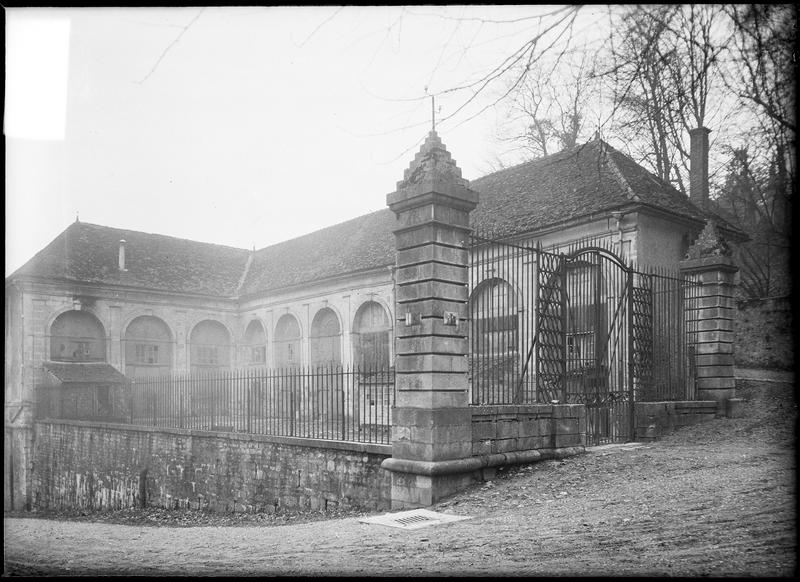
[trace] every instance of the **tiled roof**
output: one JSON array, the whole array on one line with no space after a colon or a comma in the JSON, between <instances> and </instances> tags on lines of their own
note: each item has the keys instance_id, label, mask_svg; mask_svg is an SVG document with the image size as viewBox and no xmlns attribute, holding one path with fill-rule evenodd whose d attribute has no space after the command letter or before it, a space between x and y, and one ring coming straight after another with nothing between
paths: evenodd
<instances>
[{"instance_id":1,"label":"tiled roof","mask_svg":"<svg viewBox=\"0 0 800 582\"><path fill-rule=\"evenodd\" d=\"M229 297L250 295L343 274L394 265L394 230L398 226L394 214L387 208L252 252L246 250L76 222L15 274L123 285L179 292ZM531 232L625 206L642 204L698 221L698 229L707 216L679 192L603 141L597 139L571 149L496 172L472 181L468 186L479 193L479 203L471 218L472 227L483 233L501 236ZM119 239L126 239L126 274L118 270ZM721 220L723 229L731 226Z\"/></svg>"},{"instance_id":2,"label":"tiled roof","mask_svg":"<svg viewBox=\"0 0 800 582\"><path fill-rule=\"evenodd\" d=\"M496 172L471 182L471 187L480 193L479 205L472 214L472 226L478 230L500 236L540 230L550 226L627 205L641 203L661 208L693 219L704 220L704 214L678 191L664 183L626 156L600 140L594 140L580 146Z\"/></svg>"},{"instance_id":3,"label":"tiled roof","mask_svg":"<svg viewBox=\"0 0 800 582\"><path fill-rule=\"evenodd\" d=\"M127 378L112 366L106 363L70 363L44 362L43 367L63 383L73 383L77 382L84 383L111 383L118 384L127 382Z\"/></svg>"},{"instance_id":4,"label":"tiled roof","mask_svg":"<svg viewBox=\"0 0 800 582\"><path fill-rule=\"evenodd\" d=\"M398 227L394 214L387 208L305 235L267 247L256 252L241 290L242 295L275 289L342 274L391 265L395 263L393 230Z\"/></svg>"},{"instance_id":5,"label":"tiled roof","mask_svg":"<svg viewBox=\"0 0 800 582\"><path fill-rule=\"evenodd\" d=\"M79 222L75 222L13 275L26 275L92 283L132 286L141 288L216 296L234 296L250 253L246 250L170 237ZM119 270L119 248L121 239L125 239L125 273Z\"/></svg>"}]
</instances>

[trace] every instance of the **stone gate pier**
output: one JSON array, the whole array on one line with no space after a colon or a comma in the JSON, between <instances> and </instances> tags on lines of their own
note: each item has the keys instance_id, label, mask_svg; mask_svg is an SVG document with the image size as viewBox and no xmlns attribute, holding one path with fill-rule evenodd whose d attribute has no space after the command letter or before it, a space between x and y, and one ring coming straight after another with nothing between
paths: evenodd
<instances>
[{"instance_id":1,"label":"stone gate pier","mask_svg":"<svg viewBox=\"0 0 800 582\"><path fill-rule=\"evenodd\" d=\"M696 308L687 310L687 329L691 331L689 340L695 351L695 359L697 400L712 400L717 402L717 415L726 414L726 408L735 403L734 352L734 324L736 309L735 296L735 276L738 270L732 258L730 250L720 234L713 220L709 220L696 241L688 250L687 258L679 264L683 273L694 278L701 284Z\"/></svg>"},{"instance_id":2,"label":"stone gate pier","mask_svg":"<svg viewBox=\"0 0 800 582\"><path fill-rule=\"evenodd\" d=\"M472 435L467 362L468 249L469 215L478 203L478 194L473 191L435 131L431 131L394 192L387 196L387 203L399 221L395 231L397 256L395 337L396 341L396 406L393 417L392 457L383 462L382 467L392 472L392 508L397 509L427 506L471 483L476 469L465 462L472 454Z\"/></svg>"}]
</instances>

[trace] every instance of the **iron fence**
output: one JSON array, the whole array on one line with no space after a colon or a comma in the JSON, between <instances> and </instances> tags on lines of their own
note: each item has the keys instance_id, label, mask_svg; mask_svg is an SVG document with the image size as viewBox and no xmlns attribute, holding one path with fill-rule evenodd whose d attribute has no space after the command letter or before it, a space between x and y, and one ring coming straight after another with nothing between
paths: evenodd
<instances>
[{"instance_id":1,"label":"iron fence","mask_svg":"<svg viewBox=\"0 0 800 582\"><path fill-rule=\"evenodd\" d=\"M472 388L472 403L477 404L501 404L519 402L518 387L524 374L522 370L526 349L534 334L532 310L536 304L536 270L530 265L535 252L531 248L506 242L499 244L487 235L471 234L470 246L469 288L471 292L469 304L470 329L469 338L469 370Z\"/></svg>"},{"instance_id":2,"label":"iron fence","mask_svg":"<svg viewBox=\"0 0 800 582\"><path fill-rule=\"evenodd\" d=\"M630 406L634 401L689 400L696 398L693 343L698 319L696 315L700 283L690 277L663 269L638 269L618 256L601 240L586 240L565 252L473 235L470 246L470 375L473 404L512 404L559 401L584 403L599 415L593 432L611 440L623 437L631 428Z\"/></svg>"},{"instance_id":3,"label":"iron fence","mask_svg":"<svg viewBox=\"0 0 800 582\"><path fill-rule=\"evenodd\" d=\"M390 443L391 417L395 394L393 367L329 366L325 367L295 367L283 369L256 368L141 377L133 378L125 390L128 394L112 413L114 421L165 428L179 428L386 444ZM69 409L69 419L103 420L94 409L83 408L83 412ZM49 405L41 408L53 418L66 408Z\"/></svg>"},{"instance_id":4,"label":"iron fence","mask_svg":"<svg viewBox=\"0 0 800 582\"><path fill-rule=\"evenodd\" d=\"M672 272L666 269L652 268L638 272L637 277L644 282L649 294L650 303L649 312L643 322L649 325L649 346L636 345L635 356L644 369L636 394L637 401L692 400L697 398L696 385L695 347L702 284L693 276Z\"/></svg>"}]
</instances>

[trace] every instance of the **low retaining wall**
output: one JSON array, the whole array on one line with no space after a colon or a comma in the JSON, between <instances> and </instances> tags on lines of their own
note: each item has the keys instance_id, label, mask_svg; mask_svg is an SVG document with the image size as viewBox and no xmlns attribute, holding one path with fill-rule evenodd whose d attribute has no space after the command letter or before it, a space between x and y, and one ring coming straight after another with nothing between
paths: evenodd
<instances>
[{"instance_id":1,"label":"low retaining wall","mask_svg":"<svg viewBox=\"0 0 800 582\"><path fill-rule=\"evenodd\" d=\"M711 420L717 416L718 406L717 401L666 401L662 402L635 402L635 430L634 441L653 441L677 428Z\"/></svg>"},{"instance_id":2,"label":"low retaining wall","mask_svg":"<svg viewBox=\"0 0 800 582\"><path fill-rule=\"evenodd\" d=\"M581 454L586 448L586 408L583 404L489 405L472 407L472 457L444 463L415 463L413 467L400 466L403 460L391 458L391 446L308 439L135 426L75 420L36 421L33 459L35 470L31 479L32 507L41 509L66 507L108 509L143 506L202 509L218 511L273 511L277 508L325 509L339 504L381 510L390 508L392 485L390 470L409 472L409 478L427 478L441 474L461 475L468 481L490 478L495 467ZM635 403L635 441L652 441L676 428L712 419L718 414L716 401Z\"/></svg>"},{"instance_id":3,"label":"low retaining wall","mask_svg":"<svg viewBox=\"0 0 800 582\"><path fill-rule=\"evenodd\" d=\"M558 449L570 447L584 447L586 443L586 407L582 404L536 404L534 405L486 405L472 407L472 455L477 456L518 451L546 449Z\"/></svg>"},{"instance_id":4,"label":"low retaining wall","mask_svg":"<svg viewBox=\"0 0 800 582\"><path fill-rule=\"evenodd\" d=\"M95 509L152 506L171 508L206 508L216 511L274 511L276 507L322 509L337 505L382 509L390 508L391 480L389 473L380 469L381 462L391 455L391 446L293 438L144 427L83 421L40 421L35 424L34 471L32 487L33 507L38 508L78 507Z\"/></svg>"}]
</instances>

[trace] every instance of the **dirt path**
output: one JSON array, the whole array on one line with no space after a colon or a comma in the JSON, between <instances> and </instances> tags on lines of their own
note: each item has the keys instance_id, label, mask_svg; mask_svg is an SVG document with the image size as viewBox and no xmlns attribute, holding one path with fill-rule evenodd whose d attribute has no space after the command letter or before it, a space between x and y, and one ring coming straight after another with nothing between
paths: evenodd
<instances>
[{"instance_id":1,"label":"dirt path","mask_svg":"<svg viewBox=\"0 0 800 582\"><path fill-rule=\"evenodd\" d=\"M433 510L471 516L468 520L409 531L359 522L355 517L273 527L199 527L183 528L10 518L4 520L5 575L46 574L186 574L421 575L425 574L522 575L730 575L791 576L796 570L795 472L794 429L796 408L790 384L740 381L740 394L747 399L744 418L717 420L680 431L656 443L595 448L586 455L515 468L435 506Z\"/></svg>"}]
</instances>

